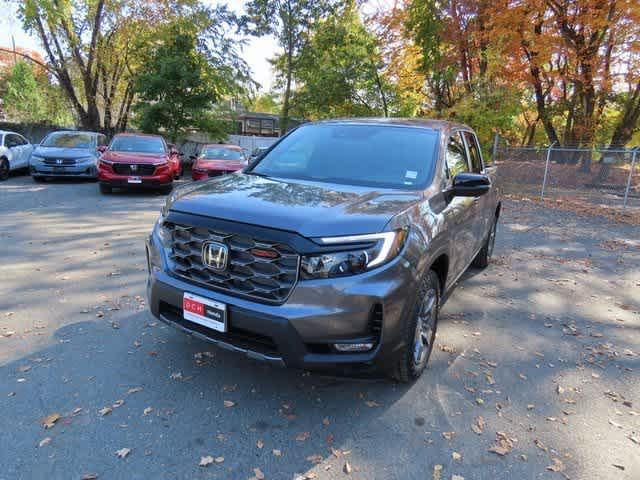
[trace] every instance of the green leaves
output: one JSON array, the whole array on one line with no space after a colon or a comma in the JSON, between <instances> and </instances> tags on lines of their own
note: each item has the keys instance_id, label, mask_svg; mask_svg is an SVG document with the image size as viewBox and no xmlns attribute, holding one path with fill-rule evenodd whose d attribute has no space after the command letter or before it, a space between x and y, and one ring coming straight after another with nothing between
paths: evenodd
<instances>
[{"instance_id":1,"label":"green leaves","mask_svg":"<svg viewBox=\"0 0 640 480\"><path fill-rule=\"evenodd\" d=\"M137 122L144 132L166 132L172 141L189 129L198 129L223 136L228 125L223 121L218 120L215 114L216 106L224 96L244 90L248 76L242 69L243 62L234 56L234 50L223 43L218 29L221 25L209 22L206 17L198 15L185 18L179 18L161 30L154 41L149 60L136 78L135 90L140 98L134 109L138 115ZM227 59L223 58L221 48L226 53Z\"/></svg>"}]
</instances>

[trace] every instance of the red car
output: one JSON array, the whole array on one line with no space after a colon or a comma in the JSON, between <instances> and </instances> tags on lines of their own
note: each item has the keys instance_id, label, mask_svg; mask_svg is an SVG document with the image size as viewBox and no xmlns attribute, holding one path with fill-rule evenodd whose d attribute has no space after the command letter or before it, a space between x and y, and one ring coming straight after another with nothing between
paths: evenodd
<instances>
[{"instance_id":1,"label":"red car","mask_svg":"<svg viewBox=\"0 0 640 480\"><path fill-rule=\"evenodd\" d=\"M173 180L179 178L182 169L179 153L173 148L169 148L162 136L135 134L119 134L114 137L108 147L104 149L98 163L98 176L101 193L111 193L113 188L142 187L161 189L171 191Z\"/></svg>"},{"instance_id":2,"label":"red car","mask_svg":"<svg viewBox=\"0 0 640 480\"><path fill-rule=\"evenodd\" d=\"M203 180L207 178L234 172L243 169L247 164L247 159L242 148L236 145L214 144L203 145L200 155L195 160L192 169L192 176L193 180Z\"/></svg>"}]
</instances>

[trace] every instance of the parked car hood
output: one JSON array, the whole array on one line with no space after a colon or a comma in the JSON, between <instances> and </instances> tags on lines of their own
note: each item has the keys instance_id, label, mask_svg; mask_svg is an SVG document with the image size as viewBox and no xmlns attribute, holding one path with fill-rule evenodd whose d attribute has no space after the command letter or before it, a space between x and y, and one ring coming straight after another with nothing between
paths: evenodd
<instances>
[{"instance_id":1,"label":"parked car hood","mask_svg":"<svg viewBox=\"0 0 640 480\"><path fill-rule=\"evenodd\" d=\"M46 158L74 159L79 158L92 156L96 156L96 149L75 148L53 147L49 147L37 146L33 152L34 157L35 156Z\"/></svg>"},{"instance_id":2,"label":"parked car hood","mask_svg":"<svg viewBox=\"0 0 640 480\"><path fill-rule=\"evenodd\" d=\"M381 231L393 216L403 211L422 198L422 194L400 190L380 189L261 177L242 173L236 173L223 177L178 188L170 198L169 208L173 211L200 215L296 232L307 237L347 235L374 233Z\"/></svg>"},{"instance_id":3,"label":"parked car hood","mask_svg":"<svg viewBox=\"0 0 640 480\"><path fill-rule=\"evenodd\" d=\"M216 170L233 171L242 169L246 166L246 162L239 160L240 161L232 160L226 160L204 159L200 159L197 163L197 168L200 168L210 170Z\"/></svg>"},{"instance_id":4,"label":"parked car hood","mask_svg":"<svg viewBox=\"0 0 640 480\"><path fill-rule=\"evenodd\" d=\"M148 164L153 164L165 161L167 161L166 155L162 154L148 154L129 152L115 152L107 150L102 156L104 160L116 163L125 163Z\"/></svg>"}]
</instances>

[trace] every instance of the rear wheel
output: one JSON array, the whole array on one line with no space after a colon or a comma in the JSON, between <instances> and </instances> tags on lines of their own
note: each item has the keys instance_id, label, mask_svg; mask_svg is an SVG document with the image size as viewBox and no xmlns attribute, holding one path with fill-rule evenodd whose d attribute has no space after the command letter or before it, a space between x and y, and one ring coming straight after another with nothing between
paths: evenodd
<instances>
[{"instance_id":1,"label":"rear wheel","mask_svg":"<svg viewBox=\"0 0 640 480\"><path fill-rule=\"evenodd\" d=\"M421 281L418 292L413 301L413 305L402 323L404 344L393 375L396 380L406 383L416 380L423 373L432 352L435 340L440 302L440 288L438 275L433 270L429 270Z\"/></svg>"},{"instance_id":2,"label":"rear wheel","mask_svg":"<svg viewBox=\"0 0 640 480\"><path fill-rule=\"evenodd\" d=\"M112 193L112 187L108 185L102 184L100 184L99 188L101 193L104 194L108 194Z\"/></svg>"},{"instance_id":3,"label":"rear wheel","mask_svg":"<svg viewBox=\"0 0 640 480\"><path fill-rule=\"evenodd\" d=\"M477 268L486 268L490 263L494 248L495 243L495 239L498 219L496 217L493 223L487 239L485 243L473 261L473 266Z\"/></svg>"},{"instance_id":4,"label":"rear wheel","mask_svg":"<svg viewBox=\"0 0 640 480\"><path fill-rule=\"evenodd\" d=\"M10 165L8 159L4 158L0 159L0 180L4 181L4 180L8 179L10 171Z\"/></svg>"}]
</instances>

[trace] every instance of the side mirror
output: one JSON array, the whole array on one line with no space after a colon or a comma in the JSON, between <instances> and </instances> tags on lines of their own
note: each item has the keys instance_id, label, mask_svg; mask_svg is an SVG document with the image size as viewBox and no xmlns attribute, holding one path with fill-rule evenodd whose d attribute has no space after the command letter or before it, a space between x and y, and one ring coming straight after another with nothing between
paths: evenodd
<instances>
[{"instance_id":1,"label":"side mirror","mask_svg":"<svg viewBox=\"0 0 640 480\"><path fill-rule=\"evenodd\" d=\"M460 173L454 177L452 187L448 189L445 193L449 198L457 197L477 197L485 194L491 189L491 181L487 175L475 173Z\"/></svg>"},{"instance_id":2,"label":"side mirror","mask_svg":"<svg viewBox=\"0 0 640 480\"><path fill-rule=\"evenodd\" d=\"M101 145L97 147L97 151L102 154L103 153L107 150L107 146L105 145Z\"/></svg>"}]
</instances>

